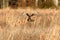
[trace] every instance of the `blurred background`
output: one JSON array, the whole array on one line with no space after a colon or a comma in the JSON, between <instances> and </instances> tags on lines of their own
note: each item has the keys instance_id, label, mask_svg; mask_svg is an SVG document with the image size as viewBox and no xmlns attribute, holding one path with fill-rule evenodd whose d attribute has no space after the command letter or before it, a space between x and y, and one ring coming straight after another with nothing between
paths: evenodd
<instances>
[{"instance_id":1,"label":"blurred background","mask_svg":"<svg viewBox=\"0 0 60 40\"><path fill-rule=\"evenodd\" d=\"M14 8L18 8L22 7L23 8L27 7L40 8L60 8L60 0L0 0L0 8L5 8L9 7Z\"/></svg>"}]
</instances>

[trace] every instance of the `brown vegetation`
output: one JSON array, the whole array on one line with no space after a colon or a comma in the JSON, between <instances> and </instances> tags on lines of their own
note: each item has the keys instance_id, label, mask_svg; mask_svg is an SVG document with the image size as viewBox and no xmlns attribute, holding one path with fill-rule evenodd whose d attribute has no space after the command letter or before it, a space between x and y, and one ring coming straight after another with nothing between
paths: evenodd
<instances>
[{"instance_id":1,"label":"brown vegetation","mask_svg":"<svg viewBox=\"0 0 60 40\"><path fill-rule=\"evenodd\" d=\"M25 9L19 8L21 9L13 9L7 8L2 10L1 8L0 13L0 40L60 40L60 10L52 9L33 9L29 8ZM27 12L29 15L34 14L36 14L30 18L34 20L34 21L30 22L32 21L27 21L28 18L26 14Z\"/></svg>"}]
</instances>

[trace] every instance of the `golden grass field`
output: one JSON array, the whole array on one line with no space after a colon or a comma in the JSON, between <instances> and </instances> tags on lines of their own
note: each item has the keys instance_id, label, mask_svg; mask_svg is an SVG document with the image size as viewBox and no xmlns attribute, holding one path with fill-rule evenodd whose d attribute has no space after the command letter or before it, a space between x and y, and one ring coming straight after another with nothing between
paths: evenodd
<instances>
[{"instance_id":1,"label":"golden grass field","mask_svg":"<svg viewBox=\"0 0 60 40\"><path fill-rule=\"evenodd\" d=\"M27 8L25 9L21 8L15 9L7 8L5 9L0 9L0 40L60 40L60 12L59 8L58 10L54 9L37 9ZM31 19L35 21L30 22L32 21L27 21L28 17L26 14L26 13L30 14L28 15L35 14L35 15L31 17Z\"/></svg>"}]
</instances>

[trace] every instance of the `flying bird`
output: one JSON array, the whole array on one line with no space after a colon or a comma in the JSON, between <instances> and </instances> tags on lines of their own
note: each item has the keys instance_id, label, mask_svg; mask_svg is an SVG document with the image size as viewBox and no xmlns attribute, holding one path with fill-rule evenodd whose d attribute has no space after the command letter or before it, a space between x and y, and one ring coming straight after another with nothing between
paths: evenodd
<instances>
[{"instance_id":1,"label":"flying bird","mask_svg":"<svg viewBox=\"0 0 60 40\"><path fill-rule=\"evenodd\" d=\"M28 17L27 21L35 21L30 18L33 16L34 16L34 14L30 15L28 13L26 14Z\"/></svg>"}]
</instances>

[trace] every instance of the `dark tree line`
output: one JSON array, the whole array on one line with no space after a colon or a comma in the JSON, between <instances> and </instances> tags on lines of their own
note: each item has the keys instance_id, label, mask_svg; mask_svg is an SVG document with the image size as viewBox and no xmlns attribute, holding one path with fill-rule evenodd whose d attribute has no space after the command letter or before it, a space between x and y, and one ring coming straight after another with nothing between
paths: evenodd
<instances>
[{"instance_id":1,"label":"dark tree line","mask_svg":"<svg viewBox=\"0 0 60 40\"><path fill-rule=\"evenodd\" d=\"M57 6L58 5L58 0L39 0L37 1L37 6L36 6L36 0L8 0L8 6L12 8L17 8L19 6L19 7L23 7L24 6L24 7L38 7L38 8L50 8L50 7ZM3 7L3 0L0 0L0 8ZM5 6L6 4L4 4ZM5 2L5 3L7 3ZM24 2L23 1L24 1Z\"/></svg>"}]
</instances>

